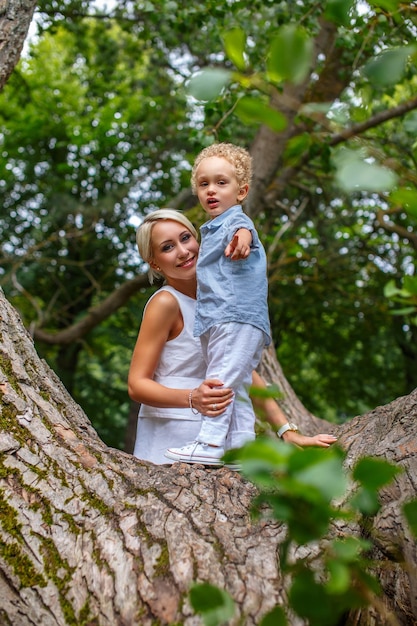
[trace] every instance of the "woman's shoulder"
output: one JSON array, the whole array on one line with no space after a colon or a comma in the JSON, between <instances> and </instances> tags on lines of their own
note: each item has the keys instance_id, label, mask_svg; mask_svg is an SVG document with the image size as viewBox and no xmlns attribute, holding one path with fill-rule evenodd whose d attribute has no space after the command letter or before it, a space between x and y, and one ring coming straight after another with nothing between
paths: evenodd
<instances>
[{"instance_id":1,"label":"woman's shoulder","mask_svg":"<svg viewBox=\"0 0 417 626\"><path fill-rule=\"evenodd\" d=\"M151 306L153 308L157 307L161 307L168 310L173 310L179 308L179 300L175 291L170 288L166 287L162 287L156 292L152 295L147 304L147 308Z\"/></svg>"}]
</instances>

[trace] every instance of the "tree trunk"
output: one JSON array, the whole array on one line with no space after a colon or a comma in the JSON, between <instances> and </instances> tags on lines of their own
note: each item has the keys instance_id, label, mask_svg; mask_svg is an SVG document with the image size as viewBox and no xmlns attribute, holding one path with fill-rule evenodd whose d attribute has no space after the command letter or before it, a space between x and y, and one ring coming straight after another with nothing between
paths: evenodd
<instances>
[{"instance_id":1,"label":"tree trunk","mask_svg":"<svg viewBox=\"0 0 417 626\"><path fill-rule=\"evenodd\" d=\"M186 626L201 624L190 608L187 595L191 581L207 581L225 588L236 601L236 617L230 624L255 625L276 603L286 606L286 586L279 569L279 546L285 535L285 527L277 522L251 522L249 508L256 489L240 475L227 469L209 469L181 464L165 467L139 461L128 454L106 447L56 376L37 355L31 339L14 310L0 292L0 385L1 403L0 426L0 570L1 624L59 626L72 624L121 625L182 624ZM416 448L417 391L339 427L340 444L348 450L347 466L363 455L379 455L400 464L405 470L382 495L383 505L371 531L377 539L373 556L385 595L380 605L346 617L345 624L386 624L385 607L395 614L398 624L414 624L417 617L416 569L417 561L415 546L400 512L401 503L416 495ZM299 423L306 428L311 416L300 415ZM294 618L292 626L305 624L301 619Z\"/></svg>"}]
</instances>

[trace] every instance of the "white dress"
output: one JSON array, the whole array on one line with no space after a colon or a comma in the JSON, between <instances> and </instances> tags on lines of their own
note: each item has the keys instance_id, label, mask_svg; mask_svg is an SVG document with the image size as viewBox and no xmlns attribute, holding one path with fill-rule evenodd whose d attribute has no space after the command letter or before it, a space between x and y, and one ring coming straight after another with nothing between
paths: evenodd
<instances>
[{"instance_id":1,"label":"white dress","mask_svg":"<svg viewBox=\"0 0 417 626\"><path fill-rule=\"evenodd\" d=\"M180 447L194 440L199 432L201 424L201 414L194 415L190 408L160 408L142 404L139 411L136 438L133 455L138 458L158 464L173 463L163 455L168 447ZM200 339L193 337L194 318L196 301L169 286L163 286L157 293L163 290L168 291L178 300L184 324L183 329L179 335L165 344L160 360L154 375L154 380L167 387L182 389L191 389L198 386L205 378L206 366L201 350ZM148 302L155 296L155 293Z\"/></svg>"}]
</instances>

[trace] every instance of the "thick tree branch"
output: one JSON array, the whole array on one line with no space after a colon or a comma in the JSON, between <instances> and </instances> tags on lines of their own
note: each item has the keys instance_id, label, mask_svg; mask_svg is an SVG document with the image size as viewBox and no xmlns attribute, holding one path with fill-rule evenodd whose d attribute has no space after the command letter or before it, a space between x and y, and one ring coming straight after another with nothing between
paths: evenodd
<instances>
[{"instance_id":1,"label":"thick tree branch","mask_svg":"<svg viewBox=\"0 0 417 626\"><path fill-rule=\"evenodd\" d=\"M33 329L33 335L34 339L52 345L61 344L70 344L82 338L95 327L110 316L128 301L130 297L136 293L140 289L149 286L149 281L146 275L140 275L126 282L98 305L90 309L88 314L83 319L62 331L55 333L49 333L40 329Z\"/></svg>"},{"instance_id":2,"label":"thick tree branch","mask_svg":"<svg viewBox=\"0 0 417 626\"><path fill-rule=\"evenodd\" d=\"M0 541L4 548L0 562L0 592L4 624L40 623L55 626L87 622L108 626L166 624L179 623L189 626L197 623L186 596L194 580L211 582L227 590L236 603L236 615L229 625L255 626L275 604L287 606L288 577L280 571L280 547L285 538L285 526L263 517L258 523L250 517L250 505L257 491L238 473L225 468L214 470L178 464L170 468L150 464L103 445L81 410L45 362L40 360L18 317L0 292L0 388L2 427L0 434L2 509L6 523L0 524ZM347 452L346 466L350 468L363 456L372 455L402 467L404 471L381 494L381 511L367 524L366 535L375 539L370 557L384 593L383 599L346 616L344 625L396 623L414 624L416 615L416 547L401 511L402 504L415 496L417 468L416 442L417 396L415 392L338 427L339 442ZM336 537L361 533L361 528L340 523L332 531ZM313 558L318 546L306 545L302 548L305 559ZM293 625L306 626L307 620L297 618Z\"/></svg>"},{"instance_id":3,"label":"thick tree branch","mask_svg":"<svg viewBox=\"0 0 417 626\"><path fill-rule=\"evenodd\" d=\"M417 97L395 107L379 112L364 122L352 126L332 136L329 141L329 145L334 146L339 144L353 137L358 136L369 130L397 117L401 117L407 113L417 108Z\"/></svg>"}]
</instances>

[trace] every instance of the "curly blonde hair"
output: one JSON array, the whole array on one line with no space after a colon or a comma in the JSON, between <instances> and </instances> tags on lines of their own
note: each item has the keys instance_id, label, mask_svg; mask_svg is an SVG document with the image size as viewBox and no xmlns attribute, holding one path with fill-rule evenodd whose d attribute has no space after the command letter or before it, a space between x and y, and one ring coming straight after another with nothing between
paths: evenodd
<instances>
[{"instance_id":1,"label":"curly blonde hair","mask_svg":"<svg viewBox=\"0 0 417 626\"><path fill-rule=\"evenodd\" d=\"M192 193L196 194L197 189L196 172L199 165L203 159L211 157L220 157L225 159L234 166L237 180L240 185L250 184L252 179L252 159L249 153L245 148L229 143L217 143L209 146L203 149L196 158L192 169L191 178Z\"/></svg>"},{"instance_id":2,"label":"curly blonde hair","mask_svg":"<svg viewBox=\"0 0 417 626\"><path fill-rule=\"evenodd\" d=\"M170 220L178 223L184 226L198 240L198 234L195 228L188 218L177 210L166 208L162 209L156 210L151 213L147 214L143 221L136 231L136 241L140 255L143 261L149 264L153 259L152 236L152 231L155 224L160 221ZM163 276L160 272L149 266L148 274L150 283L153 284L154 280Z\"/></svg>"}]
</instances>

